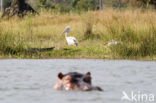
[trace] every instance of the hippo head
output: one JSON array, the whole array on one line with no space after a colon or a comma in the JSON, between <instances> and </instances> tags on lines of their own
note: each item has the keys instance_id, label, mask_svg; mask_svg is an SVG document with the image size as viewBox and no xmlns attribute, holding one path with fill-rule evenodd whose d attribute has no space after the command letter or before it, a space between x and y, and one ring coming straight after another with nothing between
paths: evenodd
<instances>
[{"instance_id":1,"label":"hippo head","mask_svg":"<svg viewBox=\"0 0 156 103\"><path fill-rule=\"evenodd\" d=\"M61 72L59 73L58 74L58 79L59 79L57 83L54 85L54 89L59 90L81 90L85 91L96 90L102 91L103 90L99 87L96 87L92 86L91 78L91 74L92 73L88 72L85 74L83 74L75 72L70 72L66 74L62 74Z\"/></svg>"}]
</instances>

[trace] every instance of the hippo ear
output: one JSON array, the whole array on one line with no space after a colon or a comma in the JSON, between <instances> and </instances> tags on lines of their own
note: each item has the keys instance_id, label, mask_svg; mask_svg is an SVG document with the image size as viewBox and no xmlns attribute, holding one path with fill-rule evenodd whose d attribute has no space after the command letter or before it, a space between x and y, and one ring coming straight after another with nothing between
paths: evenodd
<instances>
[{"instance_id":1,"label":"hippo ear","mask_svg":"<svg viewBox=\"0 0 156 103\"><path fill-rule=\"evenodd\" d=\"M91 76L91 73L89 72L87 72L86 75Z\"/></svg>"},{"instance_id":2,"label":"hippo ear","mask_svg":"<svg viewBox=\"0 0 156 103\"><path fill-rule=\"evenodd\" d=\"M60 72L58 74L58 78L61 79L62 79L64 75Z\"/></svg>"},{"instance_id":3,"label":"hippo ear","mask_svg":"<svg viewBox=\"0 0 156 103\"><path fill-rule=\"evenodd\" d=\"M87 72L85 78L82 80L85 82L91 84L91 73L89 72Z\"/></svg>"}]
</instances>

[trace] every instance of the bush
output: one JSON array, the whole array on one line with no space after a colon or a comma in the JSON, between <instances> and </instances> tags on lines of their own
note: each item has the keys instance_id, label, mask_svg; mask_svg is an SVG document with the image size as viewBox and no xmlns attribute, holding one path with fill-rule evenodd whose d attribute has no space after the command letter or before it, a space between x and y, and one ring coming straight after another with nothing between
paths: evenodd
<instances>
[{"instance_id":1,"label":"bush","mask_svg":"<svg viewBox=\"0 0 156 103\"><path fill-rule=\"evenodd\" d=\"M98 6L98 1L96 0L76 0L60 1L56 1L44 0L40 0L39 3L39 7L42 7L47 9L51 9L55 11L62 12L69 12L73 10L76 11L81 12L81 11L96 10Z\"/></svg>"},{"instance_id":2,"label":"bush","mask_svg":"<svg viewBox=\"0 0 156 103\"><path fill-rule=\"evenodd\" d=\"M97 0L75 0L75 2L73 2L74 4L73 4L76 10L79 10L80 11L96 10L98 6L98 1ZM77 2L76 2L77 1Z\"/></svg>"}]
</instances>

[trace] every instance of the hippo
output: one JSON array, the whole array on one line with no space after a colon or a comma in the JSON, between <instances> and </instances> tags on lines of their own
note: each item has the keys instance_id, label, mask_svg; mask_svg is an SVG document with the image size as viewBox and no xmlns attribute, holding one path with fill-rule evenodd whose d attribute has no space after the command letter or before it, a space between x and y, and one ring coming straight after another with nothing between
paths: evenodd
<instances>
[{"instance_id":1,"label":"hippo","mask_svg":"<svg viewBox=\"0 0 156 103\"><path fill-rule=\"evenodd\" d=\"M66 74L64 74L60 72L59 74L58 72L58 80L56 84L54 85L54 89L57 90L63 90L67 91L74 90L89 91L95 90L99 91L103 91L103 89L97 86L92 86L92 83L91 78L92 80L91 75L91 74L92 73L88 72L85 74L80 73L76 72L70 72Z\"/></svg>"}]
</instances>

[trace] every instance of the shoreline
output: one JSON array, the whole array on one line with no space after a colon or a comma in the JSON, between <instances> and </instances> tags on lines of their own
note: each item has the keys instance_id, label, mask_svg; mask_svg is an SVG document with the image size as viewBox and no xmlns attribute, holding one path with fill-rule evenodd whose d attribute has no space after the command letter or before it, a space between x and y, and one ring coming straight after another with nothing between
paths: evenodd
<instances>
[{"instance_id":1,"label":"shoreline","mask_svg":"<svg viewBox=\"0 0 156 103\"><path fill-rule=\"evenodd\" d=\"M12 56L14 57L4 56L0 56L0 60L10 60L14 59L23 60L42 60L57 59L65 59L69 60L67 59L71 60L69 59L76 60L74 59L88 60L88 59L93 60L120 60L135 61L156 61L156 56L152 58L147 57L133 58L104 58L90 57L85 57L81 58L83 57L78 57L78 54L77 57L75 56L71 58L67 57L63 56L65 57L60 57L62 56L58 57L60 56L54 57L46 57L48 56L44 57L20 57Z\"/></svg>"}]
</instances>

